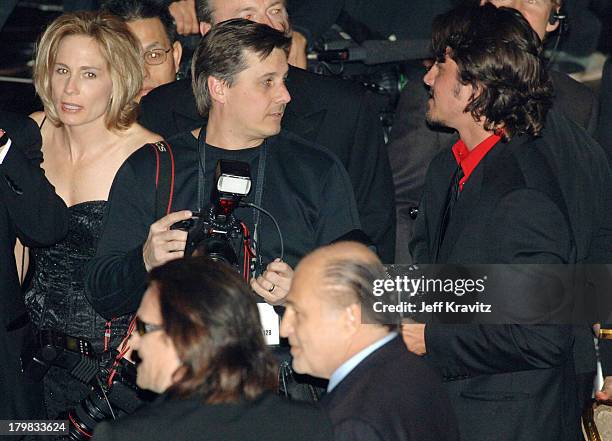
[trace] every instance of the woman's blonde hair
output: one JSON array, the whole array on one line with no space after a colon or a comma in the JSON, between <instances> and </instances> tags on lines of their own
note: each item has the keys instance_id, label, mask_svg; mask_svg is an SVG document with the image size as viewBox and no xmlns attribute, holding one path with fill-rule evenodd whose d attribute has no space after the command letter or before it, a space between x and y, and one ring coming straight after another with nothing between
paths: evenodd
<instances>
[{"instance_id":1,"label":"woman's blonde hair","mask_svg":"<svg viewBox=\"0 0 612 441\"><path fill-rule=\"evenodd\" d=\"M126 130L137 118L137 104L134 99L142 88L143 80L143 69L138 40L134 37L121 19L107 13L93 12L78 12L61 15L49 25L41 37L37 45L34 73L34 84L43 104L48 119L56 126L62 125L59 116L52 99L51 77L54 67L59 46L63 38L74 35L80 35L93 38L98 44L101 52L107 63L112 83L112 91L108 110L105 117L105 124L109 130L113 129Z\"/></svg>"}]
</instances>

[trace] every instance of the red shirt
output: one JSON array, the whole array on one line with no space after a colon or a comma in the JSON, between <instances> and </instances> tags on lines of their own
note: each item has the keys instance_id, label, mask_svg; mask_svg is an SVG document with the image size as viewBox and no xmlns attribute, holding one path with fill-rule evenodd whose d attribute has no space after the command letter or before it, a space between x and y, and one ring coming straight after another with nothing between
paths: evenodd
<instances>
[{"instance_id":1,"label":"red shirt","mask_svg":"<svg viewBox=\"0 0 612 441\"><path fill-rule=\"evenodd\" d=\"M500 140L501 136L494 134L492 134L470 151L462 140L460 139L452 146L452 151L458 164L461 166L464 176L459 182L459 190L462 191L465 183L478 164L486 155Z\"/></svg>"}]
</instances>

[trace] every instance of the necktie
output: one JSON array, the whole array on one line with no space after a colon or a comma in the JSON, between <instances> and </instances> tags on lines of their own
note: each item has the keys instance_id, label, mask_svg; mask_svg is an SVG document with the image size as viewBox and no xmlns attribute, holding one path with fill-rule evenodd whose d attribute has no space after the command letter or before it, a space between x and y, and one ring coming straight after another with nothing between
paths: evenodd
<instances>
[{"instance_id":1,"label":"necktie","mask_svg":"<svg viewBox=\"0 0 612 441\"><path fill-rule=\"evenodd\" d=\"M464 177L464 173L461 165L458 165L453 175L450 186L448 190L447 195L444 213L441 225L440 234L439 244L441 245L444 239L448 224L453 212L456 203L459 197L460 193L459 188L459 184L460 180Z\"/></svg>"}]
</instances>

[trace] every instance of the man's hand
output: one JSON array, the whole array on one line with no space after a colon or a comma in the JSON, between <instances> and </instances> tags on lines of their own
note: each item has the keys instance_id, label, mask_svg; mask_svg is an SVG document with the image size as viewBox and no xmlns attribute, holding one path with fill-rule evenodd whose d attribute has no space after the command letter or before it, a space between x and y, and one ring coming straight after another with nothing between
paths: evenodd
<instances>
[{"instance_id":1,"label":"man's hand","mask_svg":"<svg viewBox=\"0 0 612 441\"><path fill-rule=\"evenodd\" d=\"M404 323L406 324L402 324L402 336L405 343L409 351L415 354L420 356L426 354L425 335L425 325L416 323L412 324L413 323L408 324Z\"/></svg>"},{"instance_id":2,"label":"man's hand","mask_svg":"<svg viewBox=\"0 0 612 441\"><path fill-rule=\"evenodd\" d=\"M143 258L146 270L148 271L169 261L183 257L186 244L187 232L180 230L171 230L170 227L177 222L191 218L192 214L191 211L185 210L177 212L171 213L158 220L150 226L148 237L143 247Z\"/></svg>"},{"instance_id":3,"label":"man's hand","mask_svg":"<svg viewBox=\"0 0 612 441\"><path fill-rule=\"evenodd\" d=\"M307 60L306 51L307 41L305 37L300 33L296 31L292 31L292 42L288 58L288 64L298 68L305 69L307 68Z\"/></svg>"},{"instance_id":4,"label":"man's hand","mask_svg":"<svg viewBox=\"0 0 612 441\"><path fill-rule=\"evenodd\" d=\"M197 18L194 0L177 0L170 4L169 9L170 14L172 15L176 23L177 31L180 35L184 35L199 34L199 23Z\"/></svg>"},{"instance_id":5,"label":"man's hand","mask_svg":"<svg viewBox=\"0 0 612 441\"><path fill-rule=\"evenodd\" d=\"M601 391L595 391L595 399L598 401L612 401L612 376L605 377L603 386Z\"/></svg>"},{"instance_id":6,"label":"man's hand","mask_svg":"<svg viewBox=\"0 0 612 441\"><path fill-rule=\"evenodd\" d=\"M272 305L279 305L283 304L289 291L293 274L293 269L286 263L277 258L267 266L266 271L255 279L251 279L251 288L268 303Z\"/></svg>"}]
</instances>

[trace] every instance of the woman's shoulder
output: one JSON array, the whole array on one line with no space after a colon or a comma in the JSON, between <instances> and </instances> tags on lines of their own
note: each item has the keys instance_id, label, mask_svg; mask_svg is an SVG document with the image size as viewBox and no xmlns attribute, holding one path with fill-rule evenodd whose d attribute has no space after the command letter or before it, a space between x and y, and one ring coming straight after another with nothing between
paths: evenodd
<instances>
[{"instance_id":1,"label":"woman's shoulder","mask_svg":"<svg viewBox=\"0 0 612 441\"><path fill-rule=\"evenodd\" d=\"M57 126L51 123L44 111L38 111L29 115L29 118L34 121L34 122L39 129L42 140L42 152L47 151L55 149L58 141L56 137L58 132L62 130L62 126Z\"/></svg>"},{"instance_id":2,"label":"woman's shoulder","mask_svg":"<svg viewBox=\"0 0 612 441\"><path fill-rule=\"evenodd\" d=\"M137 123L134 123L128 130L130 137L136 141L140 142L140 146L144 145L144 144L157 142L163 140L162 136L149 130Z\"/></svg>"},{"instance_id":3,"label":"woman's shoulder","mask_svg":"<svg viewBox=\"0 0 612 441\"><path fill-rule=\"evenodd\" d=\"M46 117L46 115L44 111L37 111L29 115L29 117L35 121L38 127L40 127Z\"/></svg>"},{"instance_id":4,"label":"woman's shoulder","mask_svg":"<svg viewBox=\"0 0 612 441\"><path fill-rule=\"evenodd\" d=\"M163 140L161 136L148 130L142 126L136 123L129 127L123 136L126 156L130 156L135 151L146 144L153 143Z\"/></svg>"}]
</instances>

